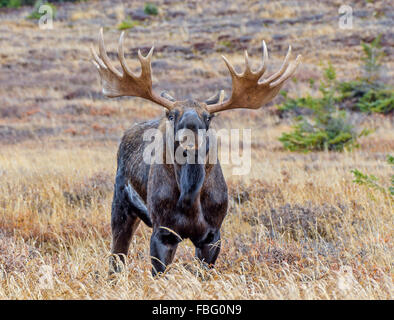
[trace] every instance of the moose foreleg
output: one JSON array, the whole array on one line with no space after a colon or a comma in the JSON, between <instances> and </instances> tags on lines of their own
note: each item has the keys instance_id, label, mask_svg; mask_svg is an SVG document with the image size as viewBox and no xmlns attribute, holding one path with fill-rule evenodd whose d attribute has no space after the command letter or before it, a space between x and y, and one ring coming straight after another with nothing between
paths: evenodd
<instances>
[{"instance_id":1,"label":"moose foreleg","mask_svg":"<svg viewBox=\"0 0 394 320\"><path fill-rule=\"evenodd\" d=\"M152 275L155 276L159 273L163 273L168 265L172 262L179 242L181 241L178 236L168 230L163 228L159 228L152 233L150 244L150 251L152 266Z\"/></svg>"},{"instance_id":2,"label":"moose foreleg","mask_svg":"<svg viewBox=\"0 0 394 320\"><path fill-rule=\"evenodd\" d=\"M198 259L207 264L208 264L209 267L213 267L219 254L221 247L220 234L220 230L218 230L214 232L210 232L207 237L201 244L197 244L196 247L195 253Z\"/></svg>"}]
</instances>

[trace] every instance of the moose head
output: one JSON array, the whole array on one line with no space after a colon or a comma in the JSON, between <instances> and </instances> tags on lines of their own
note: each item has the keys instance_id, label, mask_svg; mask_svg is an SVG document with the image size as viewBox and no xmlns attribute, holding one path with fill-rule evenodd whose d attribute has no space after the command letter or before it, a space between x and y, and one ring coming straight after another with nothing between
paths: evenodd
<instances>
[{"instance_id":1,"label":"moose head","mask_svg":"<svg viewBox=\"0 0 394 320\"><path fill-rule=\"evenodd\" d=\"M145 57L138 50L138 56L141 66L141 72L138 76L132 72L126 62L123 46L124 31L119 38L118 55L121 71L114 67L107 55L105 48L102 28L99 35L99 55L92 46L93 62L101 76L102 92L108 97L133 96L149 100L167 109L165 116L155 121L149 121L135 125L125 133L118 151L118 165L112 209L111 222L113 237L111 266L116 271L121 269L115 258L119 256L123 263L128 250L131 238L141 220L153 228L151 240L151 249L152 273L164 272L167 265L172 261L178 244L182 239L189 238L196 247L196 256L210 266L214 265L220 250L220 228L227 211L227 188L219 163L192 161L181 162L176 159L173 163L147 163L143 158L143 151L147 144L142 138L145 131L153 128L165 132L169 124L173 135L175 150L180 150L185 158L196 160L196 154L206 155L209 149L209 138L198 139L199 132L208 130L214 113L232 109L258 109L272 100L278 93L284 84L294 73L301 58L300 54L295 60L290 62L291 47L278 71L265 79L261 79L267 69L268 55L266 44L263 40L263 62L260 68L254 72L251 68L247 51L245 51L245 70L241 73L237 73L229 61L223 56L224 61L230 73L232 81L232 93L225 101L223 91L203 102L192 100L178 101L165 92L160 95L153 92L151 62L153 46ZM191 141L174 138L186 130L195 138Z\"/></svg>"}]
</instances>

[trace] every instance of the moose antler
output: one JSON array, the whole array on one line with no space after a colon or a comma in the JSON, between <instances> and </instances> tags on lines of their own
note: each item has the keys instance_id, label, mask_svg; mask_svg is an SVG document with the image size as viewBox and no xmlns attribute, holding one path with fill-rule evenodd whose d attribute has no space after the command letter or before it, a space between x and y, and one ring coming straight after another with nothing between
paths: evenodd
<instances>
[{"instance_id":1,"label":"moose antler","mask_svg":"<svg viewBox=\"0 0 394 320\"><path fill-rule=\"evenodd\" d=\"M263 40L263 63L261 67L258 71L253 72L250 67L249 59L247 51L245 51L245 70L242 74L238 74L228 60L223 55L222 57L230 72L232 80L232 93L229 100L215 104L209 105L207 107L210 113L218 112L225 110L238 108L257 109L269 102L276 96L286 80L290 78L294 73L301 59L301 55L297 56L296 60L289 64L289 59L291 51L290 45L288 51L280 70L264 80L259 82L259 80L266 70L268 57L267 47Z\"/></svg>"},{"instance_id":2,"label":"moose antler","mask_svg":"<svg viewBox=\"0 0 394 320\"><path fill-rule=\"evenodd\" d=\"M174 102L166 99L154 93L152 89L152 83L151 58L153 53L154 47L151 48L147 56L143 57L139 49L138 55L141 65L141 74L138 76L132 73L127 64L124 55L123 43L124 33L123 31L119 39L118 56L122 69L122 73L114 67L107 55L105 48L103 36L103 30L101 27L99 35L99 54L98 56L92 45L91 49L94 60L92 60L99 72L101 78L103 94L109 97L132 96L144 98L154 102L170 110L174 107Z\"/></svg>"}]
</instances>

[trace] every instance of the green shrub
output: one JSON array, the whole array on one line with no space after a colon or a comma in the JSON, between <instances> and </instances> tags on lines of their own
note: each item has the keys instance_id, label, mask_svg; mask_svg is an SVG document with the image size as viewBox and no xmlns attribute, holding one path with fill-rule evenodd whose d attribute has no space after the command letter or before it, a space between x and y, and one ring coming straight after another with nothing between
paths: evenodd
<instances>
[{"instance_id":1,"label":"green shrub","mask_svg":"<svg viewBox=\"0 0 394 320\"><path fill-rule=\"evenodd\" d=\"M22 0L0 0L0 7L15 8L19 8L22 4Z\"/></svg>"},{"instance_id":2,"label":"green shrub","mask_svg":"<svg viewBox=\"0 0 394 320\"><path fill-rule=\"evenodd\" d=\"M378 83L371 83L363 81L351 81L341 83L337 86L340 92L340 96L339 100L347 104L351 103L350 109L356 111L369 112L367 113L375 112L385 114L393 113L394 107L394 91Z\"/></svg>"},{"instance_id":3,"label":"green shrub","mask_svg":"<svg viewBox=\"0 0 394 320\"><path fill-rule=\"evenodd\" d=\"M39 1L35 0L0 0L0 7L17 8L23 5L33 5L37 2ZM47 2L49 2L53 3L70 2L79 2L82 0L51 0Z\"/></svg>"},{"instance_id":4,"label":"green shrub","mask_svg":"<svg viewBox=\"0 0 394 320\"><path fill-rule=\"evenodd\" d=\"M365 55L362 59L365 63L362 67L364 70L364 76L359 80L339 83L338 86L339 95L338 100L342 102L344 106L347 106L354 111L369 112L367 113L375 112L385 114L393 113L394 107L394 90L388 86L380 82L379 81L379 72L381 68L381 61L383 54L380 44L381 35L379 36L371 42L371 44L362 43L363 50Z\"/></svg>"},{"instance_id":5,"label":"green shrub","mask_svg":"<svg viewBox=\"0 0 394 320\"><path fill-rule=\"evenodd\" d=\"M371 174L369 175L361 172L357 169L350 170L353 174L354 178L353 182L358 184L367 186L369 188L380 191L380 192L387 193L392 196L394 196L394 173L391 177L391 185L387 188L381 185L377 177ZM394 157L390 155L388 155L387 159L387 163L393 166L394 169Z\"/></svg>"},{"instance_id":6,"label":"green shrub","mask_svg":"<svg viewBox=\"0 0 394 320\"><path fill-rule=\"evenodd\" d=\"M391 187L390 185L389 190L390 194L394 196L394 173L391 177ZM387 162L394 167L394 157L390 155L388 155L388 157Z\"/></svg>"},{"instance_id":7,"label":"green shrub","mask_svg":"<svg viewBox=\"0 0 394 320\"><path fill-rule=\"evenodd\" d=\"M351 149L358 146L356 142L358 136L355 132L352 126L347 122L346 115L342 112L338 112L337 114L333 114L323 123L317 121L313 123L309 120L303 119L297 124L294 127L292 133L283 133L279 139L285 148L291 151L301 151L305 152L312 151L321 151L325 150L336 151L341 151L344 149ZM365 130L362 134L367 134Z\"/></svg>"},{"instance_id":8,"label":"green shrub","mask_svg":"<svg viewBox=\"0 0 394 320\"><path fill-rule=\"evenodd\" d=\"M289 99L284 95L286 99L281 110L308 110L306 113L295 118L297 122L290 133L283 133L279 139L283 144L284 148L293 151L304 151L302 152L327 150L340 151L358 146L357 139L360 135L366 135L369 131L363 130L359 135L350 123L346 112L338 110L336 92L337 83L335 70L329 62L328 67L324 69L324 75L323 79L320 83L319 90L321 94L321 98L315 98L309 95L303 98ZM297 113L302 114L300 111Z\"/></svg>"},{"instance_id":9,"label":"green shrub","mask_svg":"<svg viewBox=\"0 0 394 320\"><path fill-rule=\"evenodd\" d=\"M219 41L218 44L223 46L229 48L233 47L233 43L231 41L227 40L221 40L223 41Z\"/></svg>"},{"instance_id":10,"label":"green shrub","mask_svg":"<svg viewBox=\"0 0 394 320\"><path fill-rule=\"evenodd\" d=\"M379 90L372 90L368 91L365 95L361 97L356 105L361 111L368 112L374 112L386 114L391 113L394 109L394 91L387 89L383 89Z\"/></svg>"},{"instance_id":11,"label":"green shrub","mask_svg":"<svg viewBox=\"0 0 394 320\"><path fill-rule=\"evenodd\" d=\"M383 56L380 45L380 35L370 44L362 44L365 56L362 59L364 63L362 67L364 70L364 75L361 79L345 82L335 82L334 86L326 93L323 91L329 89L322 87L319 88L326 100L329 99L336 102L339 109L348 109L354 111L360 112L388 114L393 113L394 107L394 89L378 81L379 71L381 67L381 59ZM278 108L280 117L287 114L295 116L304 115L310 115L310 110L320 106L322 101L309 96L293 99L288 99L286 93L281 93L285 98L285 102ZM335 78L335 71L329 68L324 72L329 73L325 75L325 79ZM314 81L310 79L310 86L314 87Z\"/></svg>"},{"instance_id":12,"label":"green shrub","mask_svg":"<svg viewBox=\"0 0 394 320\"><path fill-rule=\"evenodd\" d=\"M53 14L52 18L55 18L57 10L56 6L53 4L46 1L41 0L37 0L34 5L33 12L30 13L27 17L28 19L39 20L42 16L46 14L45 12L41 13L40 14L39 10L42 5L47 5L51 7L52 9L52 14Z\"/></svg>"},{"instance_id":13,"label":"green shrub","mask_svg":"<svg viewBox=\"0 0 394 320\"><path fill-rule=\"evenodd\" d=\"M149 15L158 15L158 9L156 5L155 4L147 3L146 3L144 7L144 12Z\"/></svg>"},{"instance_id":14,"label":"green shrub","mask_svg":"<svg viewBox=\"0 0 394 320\"><path fill-rule=\"evenodd\" d=\"M141 24L137 21L132 20L129 16L127 19L123 21L117 26L118 30L124 30L133 28L138 25L140 25Z\"/></svg>"},{"instance_id":15,"label":"green shrub","mask_svg":"<svg viewBox=\"0 0 394 320\"><path fill-rule=\"evenodd\" d=\"M365 73L364 80L371 83L377 81L379 76L379 72L381 68L381 59L383 58L384 54L381 47L380 43L381 39L381 35L377 36L370 44L364 43L361 44L365 55L362 59L364 62L363 68Z\"/></svg>"}]
</instances>

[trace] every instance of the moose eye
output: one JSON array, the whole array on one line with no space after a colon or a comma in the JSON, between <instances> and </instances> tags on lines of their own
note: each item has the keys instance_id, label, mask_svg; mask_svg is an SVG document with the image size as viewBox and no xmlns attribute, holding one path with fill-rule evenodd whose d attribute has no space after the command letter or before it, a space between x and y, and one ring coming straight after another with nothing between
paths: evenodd
<instances>
[{"instance_id":1,"label":"moose eye","mask_svg":"<svg viewBox=\"0 0 394 320\"><path fill-rule=\"evenodd\" d=\"M171 122L172 121L174 120L174 116L173 115L169 115L168 118Z\"/></svg>"}]
</instances>

